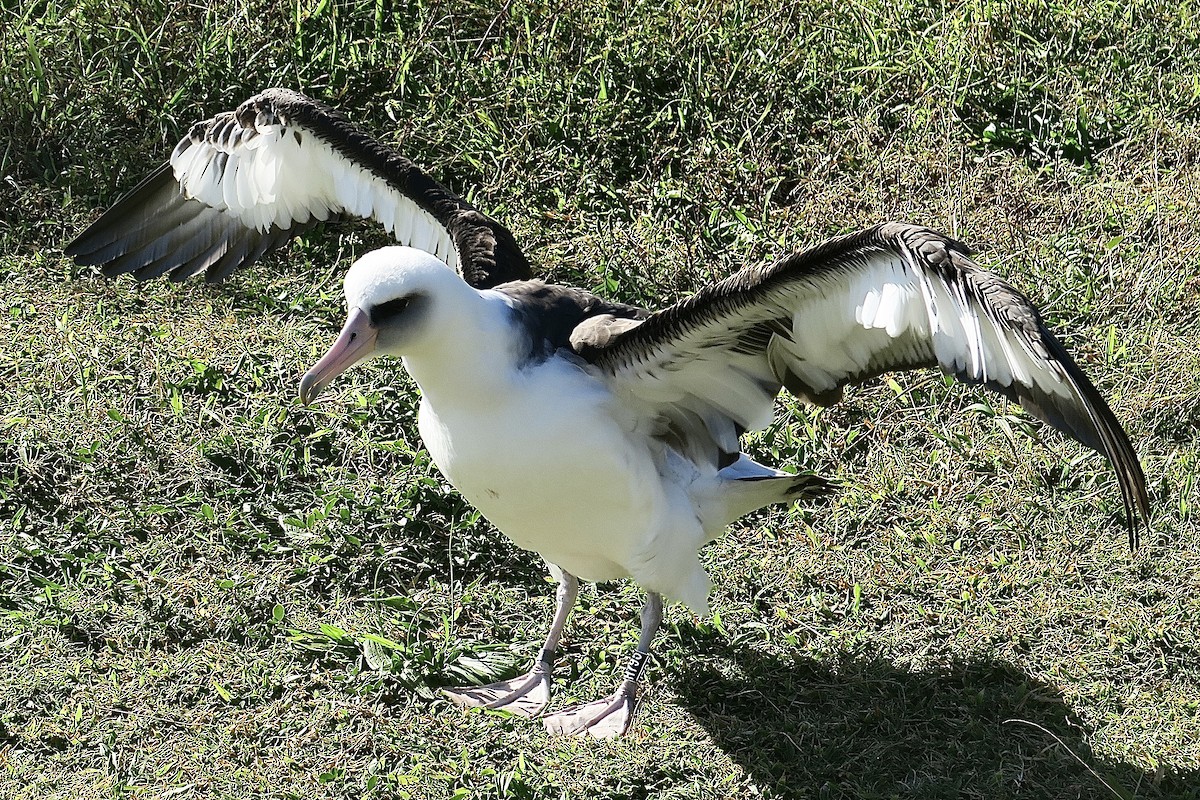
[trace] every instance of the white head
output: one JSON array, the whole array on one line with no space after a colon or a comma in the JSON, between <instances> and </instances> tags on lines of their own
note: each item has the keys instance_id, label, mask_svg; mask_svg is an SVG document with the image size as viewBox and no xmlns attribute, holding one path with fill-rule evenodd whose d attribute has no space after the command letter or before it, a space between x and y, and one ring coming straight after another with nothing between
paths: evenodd
<instances>
[{"instance_id":1,"label":"white head","mask_svg":"<svg viewBox=\"0 0 1200 800\"><path fill-rule=\"evenodd\" d=\"M355 262L343 280L349 318L329 351L302 378L300 388L301 402L310 403L332 379L349 368L379 355L407 355L417 349L446 325L446 315L455 311L455 299L476 294L451 268L425 251L407 247L392 246L370 252Z\"/></svg>"}]
</instances>

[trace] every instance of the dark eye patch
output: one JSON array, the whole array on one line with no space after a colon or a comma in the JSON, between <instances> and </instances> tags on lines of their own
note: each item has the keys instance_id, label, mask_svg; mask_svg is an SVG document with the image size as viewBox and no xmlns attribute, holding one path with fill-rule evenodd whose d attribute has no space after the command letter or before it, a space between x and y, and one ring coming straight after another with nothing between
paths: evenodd
<instances>
[{"instance_id":1,"label":"dark eye patch","mask_svg":"<svg viewBox=\"0 0 1200 800\"><path fill-rule=\"evenodd\" d=\"M376 325L386 322L402 313L408 306L410 302L410 297L400 297L372 306L370 312L371 322Z\"/></svg>"}]
</instances>

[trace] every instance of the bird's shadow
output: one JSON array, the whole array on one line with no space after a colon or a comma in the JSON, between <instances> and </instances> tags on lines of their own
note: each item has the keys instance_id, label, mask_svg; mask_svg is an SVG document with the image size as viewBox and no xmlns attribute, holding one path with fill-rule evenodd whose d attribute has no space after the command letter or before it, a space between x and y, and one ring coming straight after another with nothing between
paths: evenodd
<instances>
[{"instance_id":1,"label":"bird's shadow","mask_svg":"<svg viewBox=\"0 0 1200 800\"><path fill-rule=\"evenodd\" d=\"M952 660L921 670L899 666L881 655L848 655L832 664L803 656L773 655L748 647L717 646L699 632L682 645L692 667L671 677L673 692L715 742L760 787L779 797L982 798L1013 797L1048 798L1200 798L1200 775L1196 772L1145 772L1125 762L1098 756L1087 743L1087 731L1059 692L1003 662L992 660Z\"/></svg>"}]
</instances>

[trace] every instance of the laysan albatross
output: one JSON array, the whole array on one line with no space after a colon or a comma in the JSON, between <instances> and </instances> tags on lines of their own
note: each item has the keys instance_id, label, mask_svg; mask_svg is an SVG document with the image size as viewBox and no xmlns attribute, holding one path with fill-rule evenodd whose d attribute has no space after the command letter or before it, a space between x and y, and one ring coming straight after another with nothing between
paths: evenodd
<instances>
[{"instance_id":1,"label":"laysan albatross","mask_svg":"<svg viewBox=\"0 0 1200 800\"><path fill-rule=\"evenodd\" d=\"M301 379L300 399L309 404L338 373L379 355L399 356L421 390L419 430L428 451L448 480L512 541L543 556L558 581L557 608L544 646L528 674L493 685L446 690L454 701L538 717L548 704L555 651L577 595L578 582L631 578L647 591L640 641L618 688L611 696L542 717L550 732L612 737L627 731L633 717L638 681L661 619L663 596L705 615L710 584L697 552L741 516L757 508L821 494L827 483L812 474L790 474L757 463L740 451L740 434L768 426L781 388L820 406L838 402L844 386L890 371L930 367L1002 393L1054 427L1106 456L1114 466L1130 528L1130 546L1150 511L1143 473L1129 440L1106 403L1019 291L973 263L964 245L926 228L892 222L840 237L767 266L749 267L656 314L536 279L510 232L324 105L292 91L272 89L193 127L168 160L64 248L81 265L99 265L105 275L221 279L320 221L336 217L371 218L383 224L401 244L370 252L351 265L344 282L349 319L330 349Z\"/></svg>"}]
</instances>

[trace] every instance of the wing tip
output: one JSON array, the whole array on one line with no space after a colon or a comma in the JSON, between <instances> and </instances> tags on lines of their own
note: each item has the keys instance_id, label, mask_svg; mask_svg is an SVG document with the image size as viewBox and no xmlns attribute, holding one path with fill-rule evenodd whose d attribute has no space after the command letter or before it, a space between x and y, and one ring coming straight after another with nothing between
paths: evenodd
<instances>
[{"instance_id":1,"label":"wing tip","mask_svg":"<svg viewBox=\"0 0 1200 800\"><path fill-rule=\"evenodd\" d=\"M1128 534L1130 553L1136 553L1140 547L1141 531L1150 532L1152 521L1152 509L1143 471L1135 455L1130 462L1132 474L1119 473L1118 478L1121 484Z\"/></svg>"},{"instance_id":2,"label":"wing tip","mask_svg":"<svg viewBox=\"0 0 1200 800\"><path fill-rule=\"evenodd\" d=\"M78 264L78 257L83 256L85 252L83 245L83 240L86 229L71 240L62 247L62 252L64 256L74 259Z\"/></svg>"}]
</instances>

